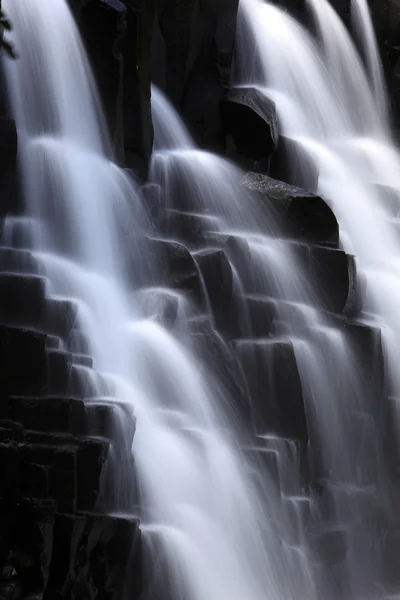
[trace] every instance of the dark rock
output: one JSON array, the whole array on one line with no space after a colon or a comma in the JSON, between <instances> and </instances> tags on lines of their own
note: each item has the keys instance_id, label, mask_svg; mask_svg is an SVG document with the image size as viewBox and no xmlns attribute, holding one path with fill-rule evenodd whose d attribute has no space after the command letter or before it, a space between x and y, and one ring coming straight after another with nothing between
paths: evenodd
<instances>
[{"instance_id":1,"label":"dark rock","mask_svg":"<svg viewBox=\"0 0 400 600\"><path fill-rule=\"evenodd\" d=\"M70 353L60 350L47 350L48 369L49 377L49 393L55 396L65 396L69 395L72 363L72 356Z\"/></svg>"},{"instance_id":2,"label":"dark rock","mask_svg":"<svg viewBox=\"0 0 400 600\"><path fill-rule=\"evenodd\" d=\"M237 342L236 349L245 373L251 396L253 424L257 433L262 434L273 433L294 439L308 441L308 431L301 383L299 375L293 346L290 340L268 339L270 340L243 340Z\"/></svg>"},{"instance_id":3,"label":"dark rock","mask_svg":"<svg viewBox=\"0 0 400 600\"><path fill-rule=\"evenodd\" d=\"M210 308L218 329L222 331L229 331L229 316L233 306L233 275L230 263L226 255L222 249L208 249L197 252L193 255L200 270L207 294Z\"/></svg>"},{"instance_id":4,"label":"dark rock","mask_svg":"<svg viewBox=\"0 0 400 600\"><path fill-rule=\"evenodd\" d=\"M188 249L183 245L174 241L144 238L142 244L147 253L149 264L157 265L153 272L148 272L145 278L144 277L140 283L139 287L155 286L169 286L184 294L199 307L204 307L204 297L203 288L198 268Z\"/></svg>"},{"instance_id":5,"label":"dark rock","mask_svg":"<svg viewBox=\"0 0 400 600\"><path fill-rule=\"evenodd\" d=\"M90 369L93 368L93 359L92 357L85 354L76 354L76 353L72 355L72 360L73 364L80 365Z\"/></svg>"},{"instance_id":6,"label":"dark rock","mask_svg":"<svg viewBox=\"0 0 400 600\"><path fill-rule=\"evenodd\" d=\"M197 248L201 245L204 238L203 234L207 231L218 231L220 222L218 218L212 216L188 213L175 210L164 210L161 214L158 221L158 230L164 236L177 241L183 243L190 248Z\"/></svg>"},{"instance_id":7,"label":"dark rock","mask_svg":"<svg viewBox=\"0 0 400 600\"><path fill-rule=\"evenodd\" d=\"M184 114L196 134L197 139L202 146L215 151L223 151L225 144L224 133L220 109L220 102L225 91L229 88L231 77L231 69L233 54L238 4L238 0L221 0L217 3L213 0L198 0L198 14L193 10L193 32L191 50L189 57L191 67L185 84L184 95L180 103Z\"/></svg>"},{"instance_id":8,"label":"dark rock","mask_svg":"<svg viewBox=\"0 0 400 600\"><path fill-rule=\"evenodd\" d=\"M45 300L45 306L44 313L41 325L41 329L47 333L58 336L64 340L68 339L71 332L76 323L78 310L77 304L73 301L55 298L50 298Z\"/></svg>"},{"instance_id":9,"label":"dark rock","mask_svg":"<svg viewBox=\"0 0 400 600\"><path fill-rule=\"evenodd\" d=\"M50 493L57 502L59 510L69 512L76 510L93 510L98 498L103 467L108 454L109 444L106 440L89 437L78 437L67 434L51 434L34 431L26 431L24 445L24 451L27 456L26 460L35 464L43 464L51 467L50 486Z\"/></svg>"},{"instance_id":10,"label":"dark rock","mask_svg":"<svg viewBox=\"0 0 400 600\"><path fill-rule=\"evenodd\" d=\"M3 591L7 588L20 591L21 596L10 596L17 598L40 598L47 585L50 562L53 546L53 532L55 513L54 502L47 500L29 500L23 499L13 510L7 509L1 512L6 516L5 520L7 528L5 532L2 522L2 533L7 534L1 537L0 548L0 558L6 558L6 572L10 573L0 584Z\"/></svg>"},{"instance_id":11,"label":"dark rock","mask_svg":"<svg viewBox=\"0 0 400 600\"><path fill-rule=\"evenodd\" d=\"M247 159L254 159L255 165L261 161L265 167L271 154L276 150L278 143L278 125L275 104L255 88L234 88L224 97L221 103L221 110L226 133L233 142L233 146L229 149L235 156L240 155Z\"/></svg>"},{"instance_id":12,"label":"dark rock","mask_svg":"<svg viewBox=\"0 0 400 600\"><path fill-rule=\"evenodd\" d=\"M273 178L299 188L315 193L318 187L319 169L316 163L306 150L296 141L281 135L280 135L277 149L272 155L269 167L269 175Z\"/></svg>"},{"instance_id":13,"label":"dark rock","mask_svg":"<svg viewBox=\"0 0 400 600\"><path fill-rule=\"evenodd\" d=\"M18 274L2 273L0 276L0 319L4 324L38 328L42 318L45 294L45 279L34 275L22 275Z\"/></svg>"},{"instance_id":14,"label":"dark rock","mask_svg":"<svg viewBox=\"0 0 400 600\"><path fill-rule=\"evenodd\" d=\"M46 600L62 599L67 600L98 599L102 598L112 600L133 596L125 596L128 587L131 592L135 585L134 578L140 578L141 566L140 532L137 519L87 514L79 515L58 515L55 522L53 551L48 585L44 598Z\"/></svg>"},{"instance_id":15,"label":"dark rock","mask_svg":"<svg viewBox=\"0 0 400 600\"><path fill-rule=\"evenodd\" d=\"M9 412L12 419L20 423L27 429L48 432L62 432L71 433L76 435L84 433L86 428L86 416L84 404L81 400L67 398L49 397L44 398L26 397L15 397L11 396L9 399Z\"/></svg>"},{"instance_id":16,"label":"dark rock","mask_svg":"<svg viewBox=\"0 0 400 600\"><path fill-rule=\"evenodd\" d=\"M21 250L16 248L6 247L0 247L0 272L19 273L38 275L39 273L39 268L37 260L29 250Z\"/></svg>"},{"instance_id":17,"label":"dark rock","mask_svg":"<svg viewBox=\"0 0 400 600\"><path fill-rule=\"evenodd\" d=\"M16 171L17 149L18 142L16 126L14 120L1 115L0 120L0 169L0 214L4 216L9 213L18 214L22 209L18 191Z\"/></svg>"},{"instance_id":18,"label":"dark rock","mask_svg":"<svg viewBox=\"0 0 400 600\"><path fill-rule=\"evenodd\" d=\"M77 17L78 24L85 40L99 88L107 119L114 141L119 162L126 160L129 165L140 169L142 176L146 169L146 162L150 157L153 138L150 107L150 48L155 7L155 0L103 0L99 2L92 0L69 0L72 8Z\"/></svg>"},{"instance_id":19,"label":"dark rock","mask_svg":"<svg viewBox=\"0 0 400 600\"><path fill-rule=\"evenodd\" d=\"M91 355L91 350L90 341L85 333L77 329L72 329L68 337L67 344L67 348L69 352L78 354L82 354Z\"/></svg>"},{"instance_id":20,"label":"dark rock","mask_svg":"<svg viewBox=\"0 0 400 600\"><path fill-rule=\"evenodd\" d=\"M294 238L316 243L328 243L337 246L339 237L338 224L333 212L322 198L306 191L273 179L264 174L258 173L247 173L242 182L244 186L260 193L260 198L265 204L267 210L273 211L274 216L277 220L282 234Z\"/></svg>"},{"instance_id":21,"label":"dark rock","mask_svg":"<svg viewBox=\"0 0 400 600\"><path fill-rule=\"evenodd\" d=\"M159 218L160 213L164 207L163 196L161 187L157 184L153 183L147 183L141 187L141 195L143 199L146 208L151 218L155 219Z\"/></svg>"},{"instance_id":22,"label":"dark rock","mask_svg":"<svg viewBox=\"0 0 400 600\"><path fill-rule=\"evenodd\" d=\"M335 529L324 531L316 531L310 530L309 533L308 538L310 545L313 550L317 560L328 566L334 566L343 562L346 558L348 546L347 537L347 533L345 530Z\"/></svg>"},{"instance_id":23,"label":"dark rock","mask_svg":"<svg viewBox=\"0 0 400 600\"><path fill-rule=\"evenodd\" d=\"M318 246L310 247L309 261L310 259L309 270L311 280L314 281L316 291L324 309L340 313L345 311L346 306L352 312L356 311L358 304L357 293L358 295L354 257L347 255L344 251Z\"/></svg>"},{"instance_id":24,"label":"dark rock","mask_svg":"<svg viewBox=\"0 0 400 600\"><path fill-rule=\"evenodd\" d=\"M3 402L3 398L8 395L40 394L47 392L48 386L45 344L46 339L45 335L17 328L0 326L0 363L2 367L0 371L0 388L2 396L0 402Z\"/></svg>"}]
</instances>

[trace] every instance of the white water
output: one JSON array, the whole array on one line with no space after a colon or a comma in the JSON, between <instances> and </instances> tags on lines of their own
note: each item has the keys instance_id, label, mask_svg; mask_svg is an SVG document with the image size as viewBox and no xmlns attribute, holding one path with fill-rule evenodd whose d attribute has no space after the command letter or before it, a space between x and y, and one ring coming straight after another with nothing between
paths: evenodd
<instances>
[{"instance_id":1,"label":"white water","mask_svg":"<svg viewBox=\"0 0 400 600\"><path fill-rule=\"evenodd\" d=\"M366 57L367 72L346 29L327 0L307 0L319 33L316 40L287 14L275 6L258 0L241 0L237 46L242 69L240 81L257 86L276 103L282 133L302 144L319 165L319 190L328 200L340 223L342 244L347 251L355 254L360 269L367 277L367 297L364 306L370 320L382 330L385 350L392 376L392 393L398 397L400 393L397 359L400 348L400 321L398 308L400 299L400 247L396 221L393 217L399 215L400 163L398 154L388 134L389 126L385 119L386 102L380 63L365 1L357 0L353 5ZM349 596L379 598L394 591L386 587L381 564L392 559L390 555L382 555L385 544L379 527L375 527L360 546L358 542L346 560ZM368 529L375 517L354 510L354 493L342 489L338 518L344 517L341 507L346 509L353 529L349 537L356 539L354 532ZM385 464L378 466L382 479L374 491L375 501L390 519L390 493L384 480ZM345 442L333 425L335 421L330 417L332 427L326 431L326 446L332 448ZM376 416L371 423L376 432L373 436L377 440L382 433ZM256 47L256 61L245 49ZM322 403L318 408L326 418L328 407ZM375 410L379 409L380 398L375 396ZM362 407L350 410L354 416ZM331 477L334 482L338 475L333 471ZM338 415L345 408L337 406Z\"/></svg>"},{"instance_id":2,"label":"white water","mask_svg":"<svg viewBox=\"0 0 400 600\"><path fill-rule=\"evenodd\" d=\"M382 466L379 445L375 443L376 428L364 426L372 420L370 394L362 375L363 366L359 362L356 352L344 331L338 329L317 310L320 300L310 278L296 259L296 246L265 235L269 229L275 236L279 233L270 214L267 222L265 213L260 213L253 199L239 183L243 173L228 162L212 154L186 149L158 153L153 157L152 176L163 185L172 209L178 197L174 190L172 176L175 170L179 173L178 181L186 193L186 210L220 215L218 232L231 234L248 246L248 259L243 265L243 256L231 255L232 263L239 259L238 277L242 277L242 302L246 304L243 288L250 280L258 295L269 295L276 299L275 306L282 322L281 337L260 340L260 348L288 340L293 346L301 380L306 407L310 442L310 466L314 477L328 480L323 501L306 495L293 472L293 466L282 461L287 440L277 435L276 446L266 451L277 453L280 482L291 480L290 493L283 485L280 500L283 506L309 503L308 529L320 532L329 529L343 531L347 546L345 564L337 566L333 579L329 568L318 566L319 556L314 556L309 546L310 536L297 512L294 520L299 530L299 550L304 553L304 568L314 582L307 592L309 598L316 594L314 586L328 598L346 593L350 598L363 597L375 584L380 567L376 559L381 547L371 513L376 497L371 492L380 480L377 474ZM238 342L250 361L252 353L257 352L257 339ZM265 391L265 402L274 404L286 401L272 389ZM169 144L172 149L182 139L181 132L175 128ZM171 105L164 99L163 114L169 105L169 123L177 118ZM160 157L168 162L165 171L160 166ZM284 528L289 515L282 512L281 517ZM360 454L360 439L368 452ZM159 91L152 112L158 111ZM369 547L369 540L375 535L373 551ZM357 525L368 521L368 526ZM249 335L248 328L241 333Z\"/></svg>"},{"instance_id":3,"label":"white water","mask_svg":"<svg viewBox=\"0 0 400 600\"><path fill-rule=\"evenodd\" d=\"M50 294L77 301L79 326L88 334L96 369L106 383L109 396L131 408L138 420L133 448L142 495L144 530L158 536L165 552L174 599L209 600L253 600L310 597L304 586L308 571L302 553L280 543L281 531L279 509L269 495L270 487L266 476L260 491L253 482L253 471L239 450L234 424L220 407L230 403L217 383L208 379L206 365L198 366L195 357L152 319L141 318L139 309L132 304L135 275L146 262L140 254L141 226L146 224L134 183L112 162L92 79L80 40L65 0L5 0L3 4L15 27L13 39L21 59L6 64L11 100L20 135L20 162L22 170L27 214L41 225L35 237L35 252L48 276ZM96 386L96 377L92 377L92 396L105 396L104 386ZM133 273L124 271L133 244ZM125 478L133 478L133 473L125 472ZM119 471L115 483L123 479Z\"/></svg>"}]
</instances>

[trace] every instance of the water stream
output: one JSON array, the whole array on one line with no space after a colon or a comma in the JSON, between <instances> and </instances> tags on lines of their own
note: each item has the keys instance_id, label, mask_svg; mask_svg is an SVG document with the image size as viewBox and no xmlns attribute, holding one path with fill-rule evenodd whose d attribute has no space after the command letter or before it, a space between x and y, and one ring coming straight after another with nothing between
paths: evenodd
<instances>
[{"instance_id":1,"label":"water stream","mask_svg":"<svg viewBox=\"0 0 400 600\"><path fill-rule=\"evenodd\" d=\"M115 163L97 92L80 37L65 0L4 0L3 5L15 27L12 38L20 57L16 62L5 60L10 99L19 134L19 156L25 206L25 217L7 219L2 244L11 246L20 228L24 245L34 251L46 281L47 298L73 302L78 311L77 336L86 335L95 367L75 369L88 381L85 397L89 413L95 404L110 403L116 408L109 473L113 478L107 500L110 511L129 513L139 509L146 545L163 564L158 577L150 570L153 588L147 597L180 600L247 600L384 599L394 591L385 582L383 565L389 553L382 532L399 527L381 449L380 407L375 404L375 382L352 338L360 323L348 327L325 310L321 293L301 260L305 248L282 237L274 212L241 184L244 173L228 160L198 149L168 100L153 86L152 105L155 139L149 179L160 186L166 223L195 223L196 235L185 241L199 266L205 249L224 248L232 274L237 326L231 344L256 373L258 355L267 356L277 348L283 354L289 381L299 374L299 405L305 406L306 434L279 430L279 404L287 402L287 395L267 382L262 397L278 407L270 423L241 423L229 387L207 361L191 330L192 323L202 318L227 354L232 352L212 327L211 297L199 307L183 294L157 284L157 271L168 268L158 255L153 265L146 250L151 225L135 180ZM391 372L390 393L400 399L400 375L395 361L400 350L400 240L399 236L400 160L390 138L386 95L366 0L353 0L353 13L363 58L337 15L327 0L306 0L316 29L314 36L281 9L260 0L240 0L236 55L239 84L255 86L276 103L281 133L301 144L319 166L319 188L339 219L342 248L356 256L359 271L368 279L363 316L378 339L381 330ZM273 312L276 329L260 336L251 321L251 307L258 302L264 307L263 318ZM178 302L174 327L164 327L162 316L167 302ZM307 448L311 485L304 485L302 457ZM132 448L132 427L124 420L127 413L137 420ZM175 240L176 231L166 226L162 237ZM271 461L277 468L277 478L271 472Z\"/></svg>"},{"instance_id":2,"label":"water stream","mask_svg":"<svg viewBox=\"0 0 400 600\"><path fill-rule=\"evenodd\" d=\"M12 38L20 56L17 62L6 62L6 71L13 113L18 126L25 207L24 228L32 231L33 249L46 279L48 297L73 301L78 307L78 329L88 336L90 353L95 360L88 393L89 408L97 400L120 404L135 414L137 425L133 448L140 490L142 527L147 536L156 536L168 566L171 591L165 590L165 577L160 592L175 599L218 600L225 597L231 600L298 597L299 584L305 577L301 566L279 542L281 521L268 476L264 476L261 488L256 486L250 460L246 461L239 447L240 435L227 408L230 404L223 387L209 376L206 365L197 366L195 346L191 351L152 318L144 318L132 292L144 268L153 269L140 253L147 219L134 181L114 164L93 80L79 35L65 0L5 0L4 7L15 27ZM127 470L117 473L113 485L122 487L114 496L113 510L129 511L130 491L134 472ZM122 453L132 431L121 432L120 418L114 429L126 439L116 441ZM6 224L7 240L13 239L15 220ZM130 462L118 461L123 467Z\"/></svg>"}]
</instances>

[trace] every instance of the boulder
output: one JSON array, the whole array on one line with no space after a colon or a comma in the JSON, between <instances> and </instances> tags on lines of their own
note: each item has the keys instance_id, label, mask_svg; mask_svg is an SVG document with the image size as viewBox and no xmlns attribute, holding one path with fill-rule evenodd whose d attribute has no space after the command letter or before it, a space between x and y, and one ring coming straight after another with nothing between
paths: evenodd
<instances>
[{"instance_id":1,"label":"boulder","mask_svg":"<svg viewBox=\"0 0 400 600\"><path fill-rule=\"evenodd\" d=\"M221 112L226 133L230 142L229 152L236 156L254 160L254 166L261 162L266 166L269 158L277 148L278 142L278 124L275 103L269 99L256 88L233 88L224 97L221 103Z\"/></svg>"},{"instance_id":2,"label":"boulder","mask_svg":"<svg viewBox=\"0 0 400 600\"><path fill-rule=\"evenodd\" d=\"M338 224L334 214L323 198L304 190L273 179L264 174L250 172L245 175L242 182L244 186L259 193L259 199L268 213L272 215L281 234L288 237L315 243L327 243L337 247L339 236Z\"/></svg>"}]
</instances>

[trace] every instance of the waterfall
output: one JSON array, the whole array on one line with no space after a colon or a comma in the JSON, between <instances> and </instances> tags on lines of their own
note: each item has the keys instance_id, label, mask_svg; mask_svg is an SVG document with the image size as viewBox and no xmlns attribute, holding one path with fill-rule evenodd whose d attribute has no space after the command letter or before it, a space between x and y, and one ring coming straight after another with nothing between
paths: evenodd
<instances>
[{"instance_id":1,"label":"waterfall","mask_svg":"<svg viewBox=\"0 0 400 600\"><path fill-rule=\"evenodd\" d=\"M239 69L239 80L257 86L265 96L275 101L282 133L303 146L314 159L319 169L319 192L325 197L337 216L340 226L342 247L356 256L359 271L365 274L367 281L367 296L364 302L362 317L381 331L391 379L390 394L398 398L399 384L397 361L400 330L397 306L399 302L399 240L396 228L399 204L399 155L390 138L385 108L385 95L380 64L366 3L354 1L353 5L366 59L366 69L346 28L327 0L307 0L316 28L315 38L288 14L277 7L258 0L241 0L240 7L237 46ZM392 592L390 585L386 586L382 568L385 561L391 562L391 557L385 551L386 543L380 532L379 520L388 521L396 528L397 518L391 505L392 485L384 475L386 466L383 461L378 464L379 475L369 493L375 498L370 505L370 516L360 511L358 525L355 513L350 519L350 538L371 527L371 531L347 558L350 596L380 598ZM390 413L398 434L398 413L390 398L373 396L375 415L369 424L377 430L371 439L386 435L381 426L381 414ZM348 486L342 506L350 515L352 491ZM333 434L335 419L344 408L337 404L330 418ZM351 408L349 415L368 413L364 404ZM255 56L245 52L246 45L256 48ZM397 440L393 440L392 452L396 453ZM337 444L334 439L328 439L326 444ZM367 563L363 563L367 553L371 553ZM339 511L338 518L343 518L343 511ZM327 411L325 404L319 410ZM335 480L334 470L330 475Z\"/></svg>"},{"instance_id":2,"label":"waterfall","mask_svg":"<svg viewBox=\"0 0 400 600\"><path fill-rule=\"evenodd\" d=\"M223 386L213 379L187 338L183 344L151 317L145 318L134 298L143 269L153 270L147 255L142 252L148 223L134 180L114 164L92 76L66 0L4 0L4 6L15 28L12 38L20 57L17 62L5 63L10 96L20 138L20 158L26 215L24 224L33 223L33 249L46 276L48 297L71 300L78 308L78 331L87 335L96 370L89 376L91 387L87 403L111 401L135 414L137 425L133 446L137 474L130 470L116 473L114 484L126 486L112 497L130 499L131 480L137 475L139 481L142 525L145 535L155 539L155 548L161 547L169 573L160 580L160 595L192 600L260 600L266 598L298 598L300 581L304 581L306 568L281 541L280 508L266 474L260 485L255 479L253 461L246 459L239 446L245 442L237 429L232 404ZM115 435L123 436L116 454L120 468L132 463L121 458L132 431L121 432L121 418L114 425ZM134 507L118 504L110 509L128 512ZM12 239L12 222L6 227L8 239ZM172 591L164 589L170 580Z\"/></svg>"}]
</instances>

